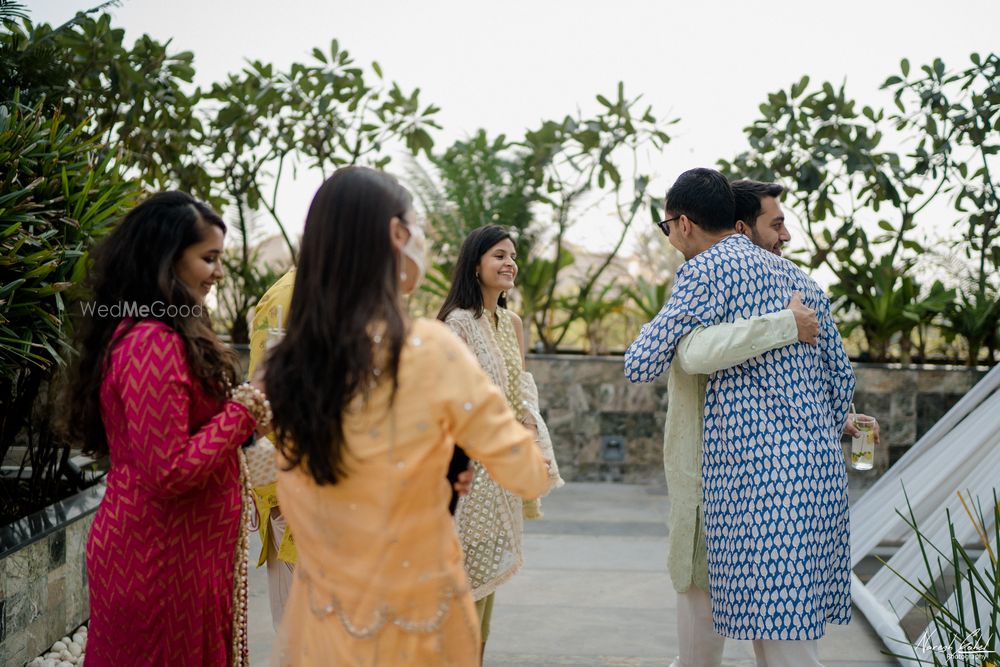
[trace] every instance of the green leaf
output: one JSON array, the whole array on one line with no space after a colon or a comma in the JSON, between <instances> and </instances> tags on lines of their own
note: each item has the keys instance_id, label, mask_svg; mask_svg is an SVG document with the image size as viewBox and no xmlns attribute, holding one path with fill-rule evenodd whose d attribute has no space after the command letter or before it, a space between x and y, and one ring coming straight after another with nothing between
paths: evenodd
<instances>
[{"instance_id":1,"label":"green leaf","mask_svg":"<svg viewBox=\"0 0 1000 667\"><path fill-rule=\"evenodd\" d=\"M21 222L15 222L3 230L0 234L0 238L5 238L9 236L21 228Z\"/></svg>"},{"instance_id":2,"label":"green leaf","mask_svg":"<svg viewBox=\"0 0 1000 667\"><path fill-rule=\"evenodd\" d=\"M11 282L4 285L0 289L0 297L7 298L9 294L10 294L26 282L26 278L18 278Z\"/></svg>"},{"instance_id":3,"label":"green leaf","mask_svg":"<svg viewBox=\"0 0 1000 667\"><path fill-rule=\"evenodd\" d=\"M807 75L803 75L797 83L793 84L791 91L791 98L795 99L802 95L807 88L811 78Z\"/></svg>"}]
</instances>

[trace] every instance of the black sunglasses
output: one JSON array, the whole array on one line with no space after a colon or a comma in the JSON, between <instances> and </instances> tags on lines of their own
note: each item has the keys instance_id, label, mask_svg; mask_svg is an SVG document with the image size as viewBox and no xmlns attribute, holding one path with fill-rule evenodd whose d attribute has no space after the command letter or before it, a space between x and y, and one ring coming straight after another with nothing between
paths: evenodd
<instances>
[{"instance_id":1,"label":"black sunglasses","mask_svg":"<svg viewBox=\"0 0 1000 667\"><path fill-rule=\"evenodd\" d=\"M678 220L682 215L678 215L673 217L672 217L656 223L657 225L665 235L669 237L670 234L669 225L668 223Z\"/></svg>"}]
</instances>

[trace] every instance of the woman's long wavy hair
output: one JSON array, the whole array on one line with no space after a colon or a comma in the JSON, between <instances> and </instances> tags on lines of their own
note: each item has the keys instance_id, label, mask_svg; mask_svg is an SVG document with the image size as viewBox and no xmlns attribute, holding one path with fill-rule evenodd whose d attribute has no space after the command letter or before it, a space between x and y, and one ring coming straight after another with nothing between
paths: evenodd
<instances>
[{"instance_id":1,"label":"woman's long wavy hair","mask_svg":"<svg viewBox=\"0 0 1000 667\"><path fill-rule=\"evenodd\" d=\"M112 314L124 307L136 313L144 306L149 309L148 319L163 322L182 337L191 374L199 380L209 395L220 400L226 397L227 385L237 382L238 360L234 352L222 343L214 332L206 309L195 307L199 304L176 275L175 266L189 246L204 241L207 227L214 226L225 232L227 228L221 218L206 205L183 192L169 191L152 195L130 211L93 253L94 262L85 285L90 293L90 307L81 310L77 342L79 353L68 388L66 417L62 429L70 436L81 437L84 451L100 456L108 454L108 442L100 407L100 387L109 365L112 348L141 320L131 317L100 317L100 308L105 305ZM115 338L114 333L123 319L127 321Z\"/></svg>"},{"instance_id":2,"label":"woman's long wavy hair","mask_svg":"<svg viewBox=\"0 0 1000 667\"><path fill-rule=\"evenodd\" d=\"M383 381L390 381L395 395L399 362L407 326L400 300L400 260L390 238L390 220L403 217L412 205L411 195L392 176L366 167L345 167L334 173L318 190L308 211L285 337L269 356L266 367L266 391L272 406L277 446L292 467L304 465L317 484L335 484L347 474L344 462L344 416L352 399L368 391L377 368ZM372 334L378 331L382 342L376 346Z\"/></svg>"},{"instance_id":3,"label":"woman's long wavy hair","mask_svg":"<svg viewBox=\"0 0 1000 667\"><path fill-rule=\"evenodd\" d=\"M499 225L486 225L473 230L463 242L453 272L450 289L436 318L444 322L451 312L457 309L465 309L472 310L477 318L481 317L484 311L484 304L481 286L476 274L480 260L492 247L504 240L515 242L510 232ZM506 308L507 298L502 292L498 299L498 306Z\"/></svg>"}]
</instances>

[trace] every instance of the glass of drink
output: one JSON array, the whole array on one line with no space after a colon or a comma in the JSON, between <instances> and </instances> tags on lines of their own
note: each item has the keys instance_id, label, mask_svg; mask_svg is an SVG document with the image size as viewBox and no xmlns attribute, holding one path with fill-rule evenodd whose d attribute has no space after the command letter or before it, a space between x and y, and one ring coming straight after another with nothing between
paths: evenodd
<instances>
[{"instance_id":1,"label":"glass of drink","mask_svg":"<svg viewBox=\"0 0 1000 667\"><path fill-rule=\"evenodd\" d=\"M275 309L276 311L275 318L277 326L269 328L265 345L265 350L269 351L281 342L285 334L284 323L282 309L282 305L278 304Z\"/></svg>"},{"instance_id":2,"label":"glass of drink","mask_svg":"<svg viewBox=\"0 0 1000 667\"><path fill-rule=\"evenodd\" d=\"M874 461L875 427L875 418L861 415L855 415L854 420L854 425L860 433L852 438L851 461L853 467L858 470L872 470Z\"/></svg>"},{"instance_id":3,"label":"glass of drink","mask_svg":"<svg viewBox=\"0 0 1000 667\"><path fill-rule=\"evenodd\" d=\"M265 346L265 350L269 351L280 343L284 336L285 332L284 328L269 328Z\"/></svg>"}]
</instances>

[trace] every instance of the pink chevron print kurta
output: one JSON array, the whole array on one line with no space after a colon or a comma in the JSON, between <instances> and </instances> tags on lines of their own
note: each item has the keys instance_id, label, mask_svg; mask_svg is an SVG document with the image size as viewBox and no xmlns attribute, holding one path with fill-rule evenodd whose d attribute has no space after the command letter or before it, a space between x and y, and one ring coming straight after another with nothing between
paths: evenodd
<instances>
[{"instance_id":1,"label":"pink chevron print kurta","mask_svg":"<svg viewBox=\"0 0 1000 667\"><path fill-rule=\"evenodd\" d=\"M101 389L101 406L111 455L106 494L97 513L86 545L91 615L86 660L88 667L143 665L223 666L231 663L233 570L241 507L237 450L255 428L254 419L244 407L229 400L223 404L208 398L188 368L183 343L179 335L160 322L144 321L136 325L115 347Z\"/></svg>"}]
</instances>

